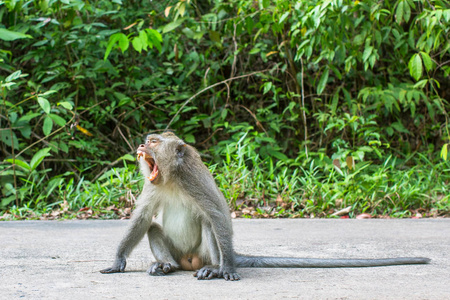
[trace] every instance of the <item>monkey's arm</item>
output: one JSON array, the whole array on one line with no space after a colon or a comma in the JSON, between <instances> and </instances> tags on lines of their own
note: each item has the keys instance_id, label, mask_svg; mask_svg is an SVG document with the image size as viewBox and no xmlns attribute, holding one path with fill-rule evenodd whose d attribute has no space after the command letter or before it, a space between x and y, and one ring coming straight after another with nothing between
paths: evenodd
<instances>
[{"instance_id":1,"label":"monkey's arm","mask_svg":"<svg viewBox=\"0 0 450 300\"><path fill-rule=\"evenodd\" d=\"M151 211L144 211L149 209L144 205L143 207L139 207L133 212L133 216L130 221L131 223L127 230L125 235L122 239L117 250L114 263L110 268L107 268L100 271L102 273L111 273L124 272L126 265L126 258L131 252L134 248L142 239L150 227L152 220L152 215Z\"/></svg>"}]
</instances>

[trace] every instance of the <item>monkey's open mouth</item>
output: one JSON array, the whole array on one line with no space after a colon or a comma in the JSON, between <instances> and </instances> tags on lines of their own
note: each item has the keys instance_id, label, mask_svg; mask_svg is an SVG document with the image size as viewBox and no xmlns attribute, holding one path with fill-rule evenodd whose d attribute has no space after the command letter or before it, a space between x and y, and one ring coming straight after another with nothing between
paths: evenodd
<instances>
[{"instance_id":1,"label":"monkey's open mouth","mask_svg":"<svg viewBox=\"0 0 450 300\"><path fill-rule=\"evenodd\" d=\"M137 157L138 161L142 156L148 165L151 172L150 176L148 177L147 178L152 182L156 179L159 173L159 171L156 163L152 156L142 151L138 151L137 153Z\"/></svg>"}]
</instances>

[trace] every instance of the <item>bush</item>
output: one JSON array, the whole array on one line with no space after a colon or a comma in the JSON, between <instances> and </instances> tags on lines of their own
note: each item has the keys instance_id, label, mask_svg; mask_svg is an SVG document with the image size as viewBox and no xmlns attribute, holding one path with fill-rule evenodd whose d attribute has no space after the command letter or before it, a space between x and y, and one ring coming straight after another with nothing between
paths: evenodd
<instances>
[{"instance_id":1,"label":"bush","mask_svg":"<svg viewBox=\"0 0 450 300\"><path fill-rule=\"evenodd\" d=\"M382 177L376 186L384 192L370 188L371 180L389 165L392 170L401 165L406 175L413 170L445 170L445 163L438 163L440 154L446 160L449 140L448 104L450 87L449 42L450 5L445 1L399 0L394 2L331 0L309 1L185 1L165 3L146 1L5 1L0 4L0 89L0 123L2 208L36 207L40 203L52 206L62 201L60 191L80 181L94 185L111 167L124 168L124 162L148 132L170 129L201 150L215 166L222 186L229 187L234 178L245 177L258 192L250 196L265 204L265 191L271 191L269 202L276 205L279 193L284 195L293 211L309 211L311 206L342 207L351 193L347 188L361 190L371 199L364 209L376 210L378 201L387 201L393 182ZM402 200L411 203L403 207L434 206L413 200L418 197L402 192ZM346 187L339 196L328 186L330 175ZM227 196L234 206L242 191L226 189ZM233 149L243 137L248 149L236 154ZM310 199L322 193L330 196L325 205ZM449 190L435 184L430 189L439 189L445 195ZM356 166L347 174L338 166ZM312 193L305 185L321 186ZM301 184L294 184L294 177L303 180ZM236 162L229 157L237 154ZM231 172L222 178L223 171Z\"/></svg>"}]
</instances>

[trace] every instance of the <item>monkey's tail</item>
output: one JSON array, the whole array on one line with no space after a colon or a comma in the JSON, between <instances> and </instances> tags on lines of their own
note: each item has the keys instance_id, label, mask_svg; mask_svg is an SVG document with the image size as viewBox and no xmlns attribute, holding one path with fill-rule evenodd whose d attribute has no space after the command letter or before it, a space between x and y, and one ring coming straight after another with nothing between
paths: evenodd
<instances>
[{"instance_id":1,"label":"monkey's tail","mask_svg":"<svg viewBox=\"0 0 450 300\"><path fill-rule=\"evenodd\" d=\"M431 261L429 258L417 257L407 257L378 259L327 259L305 258L270 257L256 256L246 256L237 254L235 258L237 268L238 267L269 268L331 268L354 267L372 267L398 265L421 264L427 264Z\"/></svg>"}]
</instances>

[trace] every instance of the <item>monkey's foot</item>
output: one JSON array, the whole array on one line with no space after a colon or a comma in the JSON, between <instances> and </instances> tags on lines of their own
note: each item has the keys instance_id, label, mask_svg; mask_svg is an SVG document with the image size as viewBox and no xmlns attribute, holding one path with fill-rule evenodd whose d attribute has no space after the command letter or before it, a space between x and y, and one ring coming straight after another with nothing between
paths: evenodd
<instances>
[{"instance_id":1,"label":"monkey's foot","mask_svg":"<svg viewBox=\"0 0 450 300\"><path fill-rule=\"evenodd\" d=\"M197 271L194 275L199 280L209 280L215 278L223 278L228 281L235 281L240 280L240 276L235 272L221 271L219 267L217 266L204 266L204 267Z\"/></svg>"},{"instance_id":2,"label":"monkey's foot","mask_svg":"<svg viewBox=\"0 0 450 300\"><path fill-rule=\"evenodd\" d=\"M177 269L170 263L166 263L154 262L147 271L148 274L152 276L162 276L166 275L171 272L173 272Z\"/></svg>"},{"instance_id":3,"label":"monkey's foot","mask_svg":"<svg viewBox=\"0 0 450 300\"><path fill-rule=\"evenodd\" d=\"M112 267L101 270L99 271L104 274L115 273L122 273L125 271L126 263L126 259L118 259L114 264Z\"/></svg>"},{"instance_id":4,"label":"monkey's foot","mask_svg":"<svg viewBox=\"0 0 450 300\"><path fill-rule=\"evenodd\" d=\"M225 280L230 281L236 281L240 280L240 275L236 272L223 272L223 274L222 275Z\"/></svg>"},{"instance_id":5,"label":"monkey's foot","mask_svg":"<svg viewBox=\"0 0 450 300\"><path fill-rule=\"evenodd\" d=\"M117 273L123 273L124 271L124 269L115 268L113 267L109 267L111 268L107 268L99 271L104 274Z\"/></svg>"}]
</instances>

